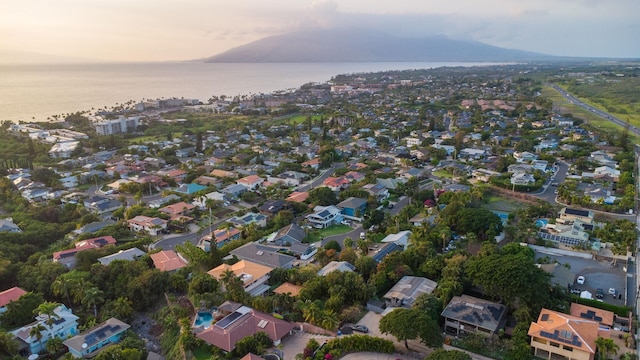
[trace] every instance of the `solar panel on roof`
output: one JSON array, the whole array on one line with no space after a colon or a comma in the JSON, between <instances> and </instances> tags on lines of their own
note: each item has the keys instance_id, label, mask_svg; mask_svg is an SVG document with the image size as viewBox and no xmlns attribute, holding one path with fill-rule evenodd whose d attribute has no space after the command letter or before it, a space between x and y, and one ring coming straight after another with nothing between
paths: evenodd
<instances>
[{"instance_id":1,"label":"solar panel on roof","mask_svg":"<svg viewBox=\"0 0 640 360\"><path fill-rule=\"evenodd\" d=\"M234 312L217 322L216 325L224 329L228 327L230 325L236 320L240 317L242 316L242 314L238 312Z\"/></svg>"}]
</instances>

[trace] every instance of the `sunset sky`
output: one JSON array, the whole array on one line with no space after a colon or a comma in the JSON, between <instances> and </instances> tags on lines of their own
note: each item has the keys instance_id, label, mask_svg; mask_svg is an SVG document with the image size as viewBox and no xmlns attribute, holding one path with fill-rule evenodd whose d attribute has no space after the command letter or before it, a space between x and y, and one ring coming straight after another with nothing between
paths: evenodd
<instances>
[{"instance_id":1,"label":"sunset sky","mask_svg":"<svg viewBox=\"0 0 640 360\"><path fill-rule=\"evenodd\" d=\"M394 34L410 37L442 35L457 39L475 40L497 46L567 56L614 57L640 57L640 43L639 0L398 0L390 1L368 0L237 0L231 1L205 0L21 0L3 2L0 12L0 52L22 51L109 61L150 61L183 60L207 57L267 36L305 29L343 27L374 28Z\"/></svg>"}]
</instances>

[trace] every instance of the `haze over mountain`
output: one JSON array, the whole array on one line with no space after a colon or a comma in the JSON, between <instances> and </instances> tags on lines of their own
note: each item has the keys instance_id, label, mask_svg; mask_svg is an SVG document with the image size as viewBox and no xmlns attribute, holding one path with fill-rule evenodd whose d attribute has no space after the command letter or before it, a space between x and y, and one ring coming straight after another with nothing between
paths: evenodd
<instances>
[{"instance_id":1,"label":"haze over mountain","mask_svg":"<svg viewBox=\"0 0 640 360\"><path fill-rule=\"evenodd\" d=\"M297 32L267 37L229 50L214 56L201 60L205 62L228 63L311 62L389 62L422 61L435 62L458 61L491 61L495 62L547 60L557 59L553 56L519 50L501 48L473 41L454 40L442 37L402 38L384 33L365 30L341 29Z\"/></svg>"}]
</instances>

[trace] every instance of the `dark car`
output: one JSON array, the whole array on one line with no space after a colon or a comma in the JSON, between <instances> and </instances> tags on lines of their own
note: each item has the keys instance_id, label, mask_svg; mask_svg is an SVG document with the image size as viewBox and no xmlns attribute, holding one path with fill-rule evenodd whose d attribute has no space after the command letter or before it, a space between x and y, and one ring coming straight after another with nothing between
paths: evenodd
<instances>
[{"instance_id":1,"label":"dark car","mask_svg":"<svg viewBox=\"0 0 640 360\"><path fill-rule=\"evenodd\" d=\"M601 288L599 288L597 289L596 298L600 299L604 298L604 290Z\"/></svg>"}]
</instances>

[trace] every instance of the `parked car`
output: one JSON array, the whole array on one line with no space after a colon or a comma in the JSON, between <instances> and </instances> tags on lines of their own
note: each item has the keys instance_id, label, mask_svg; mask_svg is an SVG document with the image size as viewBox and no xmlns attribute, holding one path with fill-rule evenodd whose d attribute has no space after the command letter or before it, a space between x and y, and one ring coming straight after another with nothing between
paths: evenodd
<instances>
[{"instance_id":1,"label":"parked car","mask_svg":"<svg viewBox=\"0 0 640 360\"><path fill-rule=\"evenodd\" d=\"M355 331L361 332L364 333L368 333L369 331L369 330L366 326L362 325L357 325L351 325L351 328Z\"/></svg>"},{"instance_id":2,"label":"parked car","mask_svg":"<svg viewBox=\"0 0 640 360\"><path fill-rule=\"evenodd\" d=\"M579 295L581 293L581 289L576 288L572 288L570 292L572 293L570 294L574 294Z\"/></svg>"},{"instance_id":3,"label":"parked car","mask_svg":"<svg viewBox=\"0 0 640 360\"><path fill-rule=\"evenodd\" d=\"M578 284L582 285L584 284L586 280L584 276L578 276L576 282Z\"/></svg>"},{"instance_id":4,"label":"parked car","mask_svg":"<svg viewBox=\"0 0 640 360\"><path fill-rule=\"evenodd\" d=\"M600 299L604 298L604 290L602 288L598 288L596 294L596 298Z\"/></svg>"},{"instance_id":5,"label":"parked car","mask_svg":"<svg viewBox=\"0 0 640 360\"><path fill-rule=\"evenodd\" d=\"M610 294L608 295L612 295L615 296L617 293L615 288L609 288L608 293Z\"/></svg>"}]
</instances>

